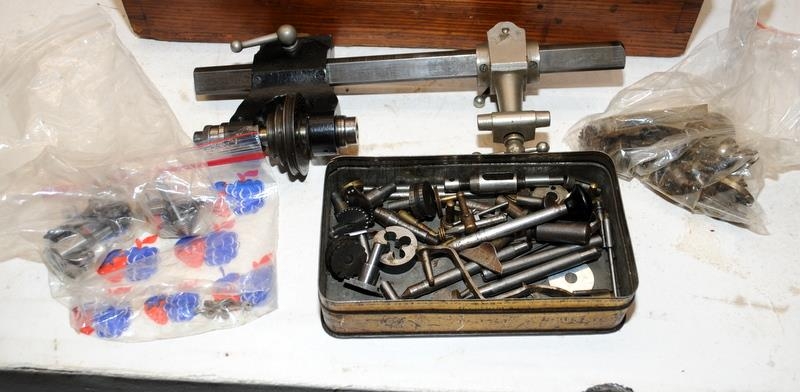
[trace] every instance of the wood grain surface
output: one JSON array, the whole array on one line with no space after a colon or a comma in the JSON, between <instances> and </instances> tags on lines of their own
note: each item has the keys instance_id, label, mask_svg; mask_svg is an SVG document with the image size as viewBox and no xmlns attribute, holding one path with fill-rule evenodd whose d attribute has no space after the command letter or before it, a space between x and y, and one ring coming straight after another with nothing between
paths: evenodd
<instances>
[{"instance_id":1,"label":"wood grain surface","mask_svg":"<svg viewBox=\"0 0 800 392\"><path fill-rule=\"evenodd\" d=\"M332 34L336 45L415 47L473 49L478 44L486 41L486 31L498 22L508 20L526 29L528 38L543 43L570 43L618 40L624 42L628 55L651 56L677 56L683 53L702 5L702 0L541 0L537 1L413 0L349 0L335 1L301 0L122 0L134 33L141 37L162 40L206 42L225 42L238 39L246 39L273 32L282 24L293 24L299 32L313 34Z\"/></svg>"}]
</instances>

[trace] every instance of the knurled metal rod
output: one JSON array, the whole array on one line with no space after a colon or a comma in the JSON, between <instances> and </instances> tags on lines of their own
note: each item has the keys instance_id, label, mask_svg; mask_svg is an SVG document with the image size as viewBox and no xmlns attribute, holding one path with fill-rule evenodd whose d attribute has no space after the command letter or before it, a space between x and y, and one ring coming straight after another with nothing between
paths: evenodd
<instances>
[{"instance_id":1,"label":"knurled metal rod","mask_svg":"<svg viewBox=\"0 0 800 392\"><path fill-rule=\"evenodd\" d=\"M478 74L476 51L441 51L421 53L341 58L331 58L327 60L326 71L327 82L333 86L337 86L462 78L475 78ZM625 68L625 53L622 44L618 42L607 43L563 45L540 45L539 73L550 73L616 69ZM202 96L208 99L240 99L246 97L250 90L252 75L252 65L248 64L196 68L194 72L195 91L197 96Z\"/></svg>"}]
</instances>

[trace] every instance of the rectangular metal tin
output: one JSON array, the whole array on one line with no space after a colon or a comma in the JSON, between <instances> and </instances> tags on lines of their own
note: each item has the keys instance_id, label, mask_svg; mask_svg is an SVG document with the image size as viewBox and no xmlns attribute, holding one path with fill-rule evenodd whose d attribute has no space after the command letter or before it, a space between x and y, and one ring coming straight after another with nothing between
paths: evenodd
<instances>
[{"instance_id":1,"label":"rectangular metal tin","mask_svg":"<svg viewBox=\"0 0 800 392\"><path fill-rule=\"evenodd\" d=\"M633 254L613 163L607 155L597 152L571 152L567 153L506 154L408 157L338 157L330 162L326 170L321 227L319 270L319 296L323 325L330 334L340 337L355 336L551 333L587 333L608 332L620 328L633 301L638 282ZM466 178L477 173L510 171L525 174L571 175L582 180L597 183L602 189L601 199L615 229L613 234L616 277L620 297L579 297L536 299L471 300L442 298L442 294L431 294L421 299L390 301L357 293L344 287L330 276L325 265L325 251L328 241L327 233L334 218L328 196L342 185L359 177L369 186L378 186L387 183L407 184L424 179L438 184L449 178ZM605 255L591 265L597 279L609 281L607 263ZM410 282L422 278L421 268L416 264L406 280L394 284L401 293ZM461 282L441 291L464 287Z\"/></svg>"}]
</instances>

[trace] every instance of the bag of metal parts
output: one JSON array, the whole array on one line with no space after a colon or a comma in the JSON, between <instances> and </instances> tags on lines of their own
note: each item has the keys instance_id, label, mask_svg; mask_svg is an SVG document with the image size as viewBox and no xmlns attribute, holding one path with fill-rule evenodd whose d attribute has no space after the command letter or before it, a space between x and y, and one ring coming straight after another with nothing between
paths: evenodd
<instances>
[{"instance_id":1,"label":"bag of metal parts","mask_svg":"<svg viewBox=\"0 0 800 392\"><path fill-rule=\"evenodd\" d=\"M165 102L117 40L111 23L98 10L64 19L32 36L12 51L19 63L5 63L0 69L0 98L7 101L0 111L0 159L3 163L0 188L0 260L16 257L43 261L50 273L51 295L70 309L71 324L78 332L107 339L138 341L180 336L239 325L275 309L277 303L275 269L277 190L257 142L253 136L212 142L199 147L189 144Z\"/></svg>"},{"instance_id":2,"label":"bag of metal parts","mask_svg":"<svg viewBox=\"0 0 800 392\"><path fill-rule=\"evenodd\" d=\"M570 130L567 141L573 148L604 151L613 157L619 176L629 179L635 176L652 189L691 211L745 226L757 232L765 232L761 211L755 202L765 177L774 178L800 164L800 107L797 100L800 90L800 36L770 29L758 23L759 0L743 0L734 2L730 27L705 40L670 71L653 74L626 88L616 95L604 113L584 118Z\"/></svg>"}]
</instances>

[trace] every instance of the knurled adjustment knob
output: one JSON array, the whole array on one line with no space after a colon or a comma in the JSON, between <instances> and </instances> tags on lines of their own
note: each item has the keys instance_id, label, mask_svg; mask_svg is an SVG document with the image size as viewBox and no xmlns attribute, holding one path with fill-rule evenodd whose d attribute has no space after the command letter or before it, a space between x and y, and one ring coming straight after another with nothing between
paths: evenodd
<instances>
[{"instance_id":1,"label":"knurled adjustment knob","mask_svg":"<svg viewBox=\"0 0 800 392\"><path fill-rule=\"evenodd\" d=\"M367 253L356 237L346 236L334 239L328 244L326 251L326 263L328 270L333 277L340 281L358 276L363 266L367 259Z\"/></svg>"},{"instance_id":2,"label":"knurled adjustment knob","mask_svg":"<svg viewBox=\"0 0 800 392\"><path fill-rule=\"evenodd\" d=\"M438 200L436 191L429 182L425 181L426 182L415 183L410 186L409 195L409 208L412 214L419 219L426 220L430 220L437 216L437 213L439 209Z\"/></svg>"}]
</instances>

